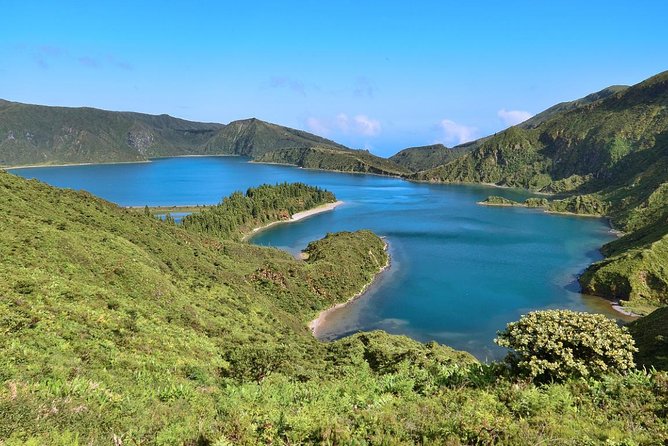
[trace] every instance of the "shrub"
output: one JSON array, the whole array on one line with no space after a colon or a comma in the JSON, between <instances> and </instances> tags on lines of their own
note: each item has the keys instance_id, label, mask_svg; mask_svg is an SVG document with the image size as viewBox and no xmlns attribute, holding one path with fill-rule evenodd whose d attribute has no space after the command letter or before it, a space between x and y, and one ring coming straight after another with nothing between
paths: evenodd
<instances>
[{"instance_id":1,"label":"shrub","mask_svg":"<svg viewBox=\"0 0 668 446\"><path fill-rule=\"evenodd\" d=\"M612 372L624 372L634 367L633 354L636 350L633 339L625 328L621 328L612 320L602 315L576 312L565 310L533 311L516 322L509 323L505 331L499 333L495 341L498 345L512 349L505 359L515 371L537 381L561 380L571 377L595 377Z\"/></svg>"}]
</instances>

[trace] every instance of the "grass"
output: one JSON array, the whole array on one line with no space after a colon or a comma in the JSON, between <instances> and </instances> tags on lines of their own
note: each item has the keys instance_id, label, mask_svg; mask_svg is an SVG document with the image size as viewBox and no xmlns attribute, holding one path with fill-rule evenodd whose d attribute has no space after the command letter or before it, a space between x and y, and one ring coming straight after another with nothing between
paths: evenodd
<instances>
[{"instance_id":1,"label":"grass","mask_svg":"<svg viewBox=\"0 0 668 446\"><path fill-rule=\"evenodd\" d=\"M3 446L22 444L356 444L532 444L542 442L592 444L652 444L667 437L668 377L664 372L635 371L594 380L580 379L538 386L511 376L502 364L481 365L469 355L434 343L426 344L381 332L361 333L329 344L313 339L305 324L319 311L354 295L386 261L382 240L367 231L333 234L310 245L308 261L300 261L281 251L190 231L83 193L54 188L0 172L0 436Z\"/></svg>"}]
</instances>

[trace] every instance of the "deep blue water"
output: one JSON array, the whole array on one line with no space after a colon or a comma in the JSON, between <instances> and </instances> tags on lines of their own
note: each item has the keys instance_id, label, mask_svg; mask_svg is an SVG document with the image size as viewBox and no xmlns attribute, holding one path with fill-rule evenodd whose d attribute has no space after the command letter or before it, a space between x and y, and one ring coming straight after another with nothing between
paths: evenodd
<instances>
[{"instance_id":1,"label":"deep blue water","mask_svg":"<svg viewBox=\"0 0 668 446\"><path fill-rule=\"evenodd\" d=\"M265 183L298 181L332 190L345 204L333 210L296 223L276 226L257 235L251 242L282 248L296 254L310 241L323 237L326 233L344 230L371 229L389 241L392 266L363 297L333 313L322 327L318 336L330 340L360 330L379 329L424 341L433 340L472 352L481 359L498 357L502 352L493 343L496 332L522 314L534 309L559 308L601 312L617 317L606 302L579 294L576 277L591 262L600 258L597 248L613 238L605 221L598 219L551 215L536 210L479 206L475 203L492 194L520 200L528 196L526 191L477 186L420 184L379 176L325 172L282 166L250 163L238 157L163 158L149 163L17 169L13 173L30 178L36 178L56 186L85 190L124 206L213 204L232 192Z\"/></svg>"}]
</instances>

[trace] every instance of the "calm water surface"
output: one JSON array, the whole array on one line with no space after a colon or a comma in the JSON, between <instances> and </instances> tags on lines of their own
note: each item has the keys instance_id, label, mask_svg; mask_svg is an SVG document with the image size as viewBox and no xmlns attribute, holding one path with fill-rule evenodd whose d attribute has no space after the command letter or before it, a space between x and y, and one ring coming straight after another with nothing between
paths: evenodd
<instances>
[{"instance_id":1,"label":"calm water surface","mask_svg":"<svg viewBox=\"0 0 668 446\"><path fill-rule=\"evenodd\" d=\"M497 330L532 309L559 308L601 312L619 318L603 300L580 295L576 277L588 264L600 258L597 248L613 238L605 221L598 219L550 215L535 210L478 206L476 202L492 194L520 200L528 196L525 191L474 186L422 184L378 176L324 172L284 166L257 164L235 157L162 158L149 163L18 169L12 173L30 178L36 178L56 186L85 190L123 206L213 204L232 192L265 183L298 181L332 190L345 204L333 210L293 224L276 226L255 236L251 242L281 248L296 254L311 241L334 231L368 229L388 239L393 265L363 297L331 314L320 329L319 338L333 339L362 330L379 329L425 341L433 340L472 352L481 359L497 358L503 351L492 344Z\"/></svg>"}]
</instances>

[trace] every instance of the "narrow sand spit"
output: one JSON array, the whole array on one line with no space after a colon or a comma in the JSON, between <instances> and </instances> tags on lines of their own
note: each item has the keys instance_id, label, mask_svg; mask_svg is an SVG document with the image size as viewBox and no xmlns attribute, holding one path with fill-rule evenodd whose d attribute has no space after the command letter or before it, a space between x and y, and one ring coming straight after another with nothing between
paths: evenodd
<instances>
[{"instance_id":1,"label":"narrow sand spit","mask_svg":"<svg viewBox=\"0 0 668 446\"><path fill-rule=\"evenodd\" d=\"M272 222L266 225L254 229L249 233L242 238L243 242L247 240L257 233L271 227L279 224L292 223L312 216L320 213L330 211L344 203L343 201L335 201L337 202L329 203L325 204L308 210L296 213L288 220L284 220Z\"/></svg>"}]
</instances>

